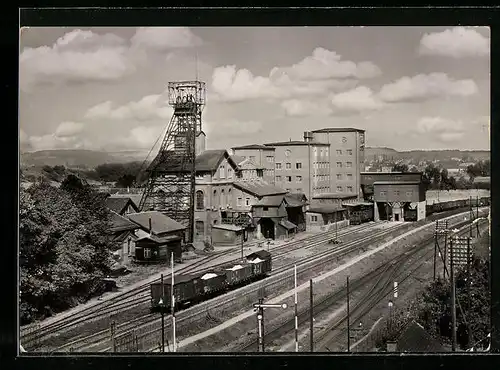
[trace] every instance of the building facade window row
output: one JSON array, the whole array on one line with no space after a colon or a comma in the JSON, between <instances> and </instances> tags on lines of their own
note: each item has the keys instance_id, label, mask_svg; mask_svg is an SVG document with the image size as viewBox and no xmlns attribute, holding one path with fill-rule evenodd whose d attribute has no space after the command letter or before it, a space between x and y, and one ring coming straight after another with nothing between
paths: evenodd
<instances>
[{"instance_id":1,"label":"building facade window row","mask_svg":"<svg viewBox=\"0 0 500 370\"><path fill-rule=\"evenodd\" d=\"M275 165L276 170L280 170L284 168L283 167L281 162L276 162ZM291 170L292 168L292 163L290 162L286 162L285 165L285 169L287 170ZM296 162L295 165L295 169L302 169L302 163L300 162Z\"/></svg>"}]
</instances>

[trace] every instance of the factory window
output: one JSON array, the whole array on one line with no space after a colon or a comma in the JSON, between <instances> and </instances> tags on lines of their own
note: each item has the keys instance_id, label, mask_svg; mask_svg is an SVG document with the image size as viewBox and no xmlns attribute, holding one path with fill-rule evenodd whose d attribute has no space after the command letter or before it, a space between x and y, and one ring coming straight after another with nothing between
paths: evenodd
<instances>
[{"instance_id":1,"label":"factory window","mask_svg":"<svg viewBox=\"0 0 500 370\"><path fill-rule=\"evenodd\" d=\"M291 169L291 163L286 163L286 167L287 171L289 169Z\"/></svg>"},{"instance_id":2,"label":"factory window","mask_svg":"<svg viewBox=\"0 0 500 370\"><path fill-rule=\"evenodd\" d=\"M338 150L340 149L336 150L336 154L338 155L342 155L342 150Z\"/></svg>"},{"instance_id":3,"label":"factory window","mask_svg":"<svg viewBox=\"0 0 500 370\"><path fill-rule=\"evenodd\" d=\"M199 210L203 210L204 208L204 195L203 191L199 190L196 193L196 208Z\"/></svg>"},{"instance_id":4,"label":"factory window","mask_svg":"<svg viewBox=\"0 0 500 370\"><path fill-rule=\"evenodd\" d=\"M351 193L353 192L353 187L351 186L347 186L347 191Z\"/></svg>"},{"instance_id":5,"label":"factory window","mask_svg":"<svg viewBox=\"0 0 500 370\"><path fill-rule=\"evenodd\" d=\"M276 163L276 168L277 170L281 170L282 166L281 168L281 163Z\"/></svg>"},{"instance_id":6,"label":"factory window","mask_svg":"<svg viewBox=\"0 0 500 370\"><path fill-rule=\"evenodd\" d=\"M274 157L272 156L267 156L266 159L267 157L267 162L271 163L274 162Z\"/></svg>"},{"instance_id":7,"label":"factory window","mask_svg":"<svg viewBox=\"0 0 500 370\"><path fill-rule=\"evenodd\" d=\"M320 152L320 156L323 156L323 150L321 147Z\"/></svg>"},{"instance_id":8,"label":"factory window","mask_svg":"<svg viewBox=\"0 0 500 370\"><path fill-rule=\"evenodd\" d=\"M263 211L268 211L268 207L266 206L264 206L263 209Z\"/></svg>"},{"instance_id":9,"label":"factory window","mask_svg":"<svg viewBox=\"0 0 500 370\"><path fill-rule=\"evenodd\" d=\"M412 196L413 194L413 192L411 191L407 191L406 194L408 196Z\"/></svg>"},{"instance_id":10,"label":"factory window","mask_svg":"<svg viewBox=\"0 0 500 370\"><path fill-rule=\"evenodd\" d=\"M276 181L279 182L281 181L281 176L276 176Z\"/></svg>"},{"instance_id":11,"label":"factory window","mask_svg":"<svg viewBox=\"0 0 500 370\"><path fill-rule=\"evenodd\" d=\"M250 204L250 198L246 198L245 203L246 206L249 206Z\"/></svg>"},{"instance_id":12,"label":"factory window","mask_svg":"<svg viewBox=\"0 0 500 370\"><path fill-rule=\"evenodd\" d=\"M296 169L301 169L302 168L302 164L299 162L297 162L296 165Z\"/></svg>"},{"instance_id":13,"label":"factory window","mask_svg":"<svg viewBox=\"0 0 500 370\"><path fill-rule=\"evenodd\" d=\"M225 173L224 171L225 169L223 164L220 168L219 178L220 176L220 178L224 178L225 177Z\"/></svg>"},{"instance_id":14,"label":"factory window","mask_svg":"<svg viewBox=\"0 0 500 370\"><path fill-rule=\"evenodd\" d=\"M242 199L243 198L239 197L237 199L237 206L241 206L242 204Z\"/></svg>"},{"instance_id":15,"label":"factory window","mask_svg":"<svg viewBox=\"0 0 500 370\"><path fill-rule=\"evenodd\" d=\"M346 165L346 167L351 168L352 166L352 162L347 162Z\"/></svg>"},{"instance_id":16,"label":"factory window","mask_svg":"<svg viewBox=\"0 0 500 370\"><path fill-rule=\"evenodd\" d=\"M226 201L225 192L223 188L221 191L221 193L220 198L221 196L220 205L223 207L227 206L226 205Z\"/></svg>"},{"instance_id":17,"label":"factory window","mask_svg":"<svg viewBox=\"0 0 500 370\"><path fill-rule=\"evenodd\" d=\"M342 168L342 162L336 162L337 169L338 168Z\"/></svg>"},{"instance_id":18,"label":"factory window","mask_svg":"<svg viewBox=\"0 0 500 370\"><path fill-rule=\"evenodd\" d=\"M348 175L347 173L347 176L348 180L352 180L353 176L353 175L349 173Z\"/></svg>"},{"instance_id":19,"label":"factory window","mask_svg":"<svg viewBox=\"0 0 500 370\"><path fill-rule=\"evenodd\" d=\"M312 215L311 217L311 221L313 222L317 222L318 221L318 217L316 215Z\"/></svg>"},{"instance_id":20,"label":"factory window","mask_svg":"<svg viewBox=\"0 0 500 370\"><path fill-rule=\"evenodd\" d=\"M336 175L337 179L337 180L341 180L342 178L342 174L338 174Z\"/></svg>"},{"instance_id":21,"label":"factory window","mask_svg":"<svg viewBox=\"0 0 500 370\"><path fill-rule=\"evenodd\" d=\"M397 197L398 196L400 195L400 191L399 190L395 190L394 193Z\"/></svg>"},{"instance_id":22,"label":"factory window","mask_svg":"<svg viewBox=\"0 0 500 370\"><path fill-rule=\"evenodd\" d=\"M342 192L343 188L342 190L342 186L337 186L337 192Z\"/></svg>"},{"instance_id":23,"label":"factory window","mask_svg":"<svg viewBox=\"0 0 500 370\"><path fill-rule=\"evenodd\" d=\"M296 182L300 183L301 181L302 183L302 176L296 176Z\"/></svg>"},{"instance_id":24,"label":"factory window","mask_svg":"<svg viewBox=\"0 0 500 370\"><path fill-rule=\"evenodd\" d=\"M380 196L385 196L386 195L386 191L380 191Z\"/></svg>"},{"instance_id":25,"label":"factory window","mask_svg":"<svg viewBox=\"0 0 500 370\"><path fill-rule=\"evenodd\" d=\"M327 148L325 148L325 156L328 156L329 154L329 149Z\"/></svg>"},{"instance_id":26,"label":"factory window","mask_svg":"<svg viewBox=\"0 0 500 370\"><path fill-rule=\"evenodd\" d=\"M258 177L262 178L263 176L263 170L261 169L259 169L255 172L257 172L257 177Z\"/></svg>"},{"instance_id":27,"label":"factory window","mask_svg":"<svg viewBox=\"0 0 500 370\"><path fill-rule=\"evenodd\" d=\"M151 249L149 248L144 248L144 258L147 259L151 258Z\"/></svg>"},{"instance_id":28,"label":"factory window","mask_svg":"<svg viewBox=\"0 0 500 370\"><path fill-rule=\"evenodd\" d=\"M347 149L349 150L345 150L347 151L347 155L352 155L353 154L351 149Z\"/></svg>"},{"instance_id":29,"label":"factory window","mask_svg":"<svg viewBox=\"0 0 500 370\"><path fill-rule=\"evenodd\" d=\"M292 181L292 177L290 176L286 176L287 182L291 182Z\"/></svg>"}]
</instances>

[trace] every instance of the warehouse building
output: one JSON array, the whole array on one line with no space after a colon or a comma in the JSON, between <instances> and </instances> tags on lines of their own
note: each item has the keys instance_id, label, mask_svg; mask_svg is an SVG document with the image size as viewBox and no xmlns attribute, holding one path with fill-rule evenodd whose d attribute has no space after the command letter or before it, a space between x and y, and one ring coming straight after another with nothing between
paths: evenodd
<instances>
[{"instance_id":1,"label":"warehouse building","mask_svg":"<svg viewBox=\"0 0 500 370\"><path fill-rule=\"evenodd\" d=\"M373 199L376 205L374 209L374 220L403 221L418 221L426 218L426 209L425 192L421 181L377 181L373 183L374 189Z\"/></svg>"}]
</instances>

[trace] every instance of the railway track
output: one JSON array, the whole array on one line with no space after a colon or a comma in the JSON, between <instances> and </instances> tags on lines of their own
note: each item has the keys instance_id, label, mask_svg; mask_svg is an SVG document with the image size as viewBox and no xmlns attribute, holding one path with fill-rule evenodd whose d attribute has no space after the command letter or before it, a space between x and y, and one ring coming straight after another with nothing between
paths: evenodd
<instances>
[{"instance_id":1,"label":"railway track","mask_svg":"<svg viewBox=\"0 0 500 370\"><path fill-rule=\"evenodd\" d=\"M102 327L108 328L113 320L112 316L137 307L150 302L149 292L150 282L127 292L123 293L96 307L92 306L91 308L81 311L76 314L52 324L43 327L37 332L33 333L29 336L24 337L23 343L27 343L26 348L32 342L40 343L55 336L64 337L63 333L68 330L73 330L78 324L83 325L100 320L103 321ZM204 268L202 267L214 260L236 252L233 250L229 250L224 252L209 256L176 271L176 274L183 274L207 271L227 264L236 262L241 260L237 258L221 263L215 264ZM330 237L333 231L328 231L323 233L306 238L295 240L272 249L273 257L280 257L292 252L303 247L304 243L308 243L314 245L318 241L323 241ZM372 224L364 224L352 228L339 230L338 235L344 237L355 234L360 231L367 230L376 225ZM144 317L133 317L136 316L133 312L130 316L116 316L116 319L129 322L141 322L147 319ZM85 337L85 333L76 337L77 340ZM171 275L167 274L164 279L168 279ZM89 336L99 335L95 333ZM67 339L74 339L76 338L64 338ZM160 281L155 279L154 282Z\"/></svg>"},{"instance_id":2,"label":"railway track","mask_svg":"<svg viewBox=\"0 0 500 370\"><path fill-rule=\"evenodd\" d=\"M376 281L364 295L365 297L364 301L359 302L352 308L351 313L354 314L359 311L363 316L372 309L371 308L382 300L386 295L391 293L392 289L391 284L396 275L400 284L419 268L411 270L410 274L401 281L401 274L405 274L405 271L401 271L406 261L408 261L427 247L434 240L433 236L425 239L412 249L393 258L369 273L351 282L350 287L352 292L363 289L374 281ZM346 294L345 287L322 298L314 304L313 309L314 315L317 316L340 301L345 300ZM265 334L264 342L270 343L283 337L294 330L295 326L295 319L293 317ZM341 319L337 321L320 335L315 335L315 348L317 343L323 345L332 339L327 335L339 327L348 319L345 314ZM309 320L310 309L307 307L299 313L298 317L299 325L303 324ZM252 340L240 348L241 351L252 351L257 350L258 340ZM456 227L468 227L469 222L460 222L454 225ZM383 291L387 292L382 297L380 296ZM461 233L467 232L467 230L463 230ZM425 254L433 253L433 250ZM353 322L358 321L356 317Z\"/></svg>"},{"instance_id":3,"label":"railway track","mask_svg":"<svg viewBox=\"0 0 500 370\"><path fill-rule=\"evenodd\" d=\"M92 321L102 320L104 329L92 334L83 334L67 338L75 347L61 346L58 350L70 349L77 350L83 342L86 346L94 339L98 340L109 333L108 328L112 320L112 314L121 314L115 317L124 319L125 323L118 325L119 333L126 332L133 328L150 322L153 316L149 314L140 316L133 314L123 317L122 312L144 305L149 302L149 288L151 281L129 291L120 294L106 301L83 310L75 314L42 327L37 331L24 336L22 340L28 348L32 342L40 343L54 336L61 338L61 333L74 328L79 325L87 324ZM272 249L273 258L283 256L303 247L307 243L306 249L310 249L319 244L324 243L335 231L326 231L326 232L307 238L292 241ZM224 252L208 256L176 271L176 274L184 274L192 272L200 272L212 269L228 263L240 261L238 257L233 260L203 268L212 261L235 252L233 249ZM360 231L369 230L374 224L363 224L347 229L340 229L338 233L339 237L345 237ZM452 210L431 218L441 218L447 215L460 212L462 210ZM274 272L278 273L288 268L286 265ZM171 274L166 274L165 279L169 278ZM154 282L160 280L155 278Z\"/></svg>"}]
</instances>

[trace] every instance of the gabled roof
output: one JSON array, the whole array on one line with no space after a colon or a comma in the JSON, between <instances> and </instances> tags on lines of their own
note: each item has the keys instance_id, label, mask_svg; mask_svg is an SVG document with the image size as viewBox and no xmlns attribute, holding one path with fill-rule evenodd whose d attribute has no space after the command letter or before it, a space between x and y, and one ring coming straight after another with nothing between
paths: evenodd
<instances>
[{"instance_id":1,"label":"gabled roof","mask_svg":"<svg viewBox=\"0 0 500 370\"><path fill-rule=\"evenodd\" d=\"M255 204L252 206L255 207L267 206L274 207L279 207L283 201L284 202L286 203L285 196L283 195L272 195L270 196L265 196L261 199Z\"/></svg>"},{"instance_id":2,"label":"gabled roof","mask_svg":"<svg viewBox=\"0 0 500 370\"><path fill-rule=\"evenodd\" d=\"M161 237L160 237L153 235L147 235L136 239L136 242L140 242L146 240L151 241L158 244L165 244L172 241L177 241L182 239L180 236L176 235L169 235Z\"/></svg>"},{"instance_id":3,"label":"gabled roof","mask_svg":"<svg viewBox=\"0 0 500 370\"><path fill-rule=\"evenodd\" d=\"M307 146L311 145L322 146L330 146L330 144L311 141L307 142L303 141L285 141L283 142L277 142L264 144L264 145L269 146Z\"/></svg>"},{"instance_id":4,"label":"gabled roof","mask_svg":"<svg viewBox=\"0 0 500 370\"><path fill-rule=\"evenodd\" d=\"M119 214L127 207L130 205L137 212L139 212L138 206L135 203L130 197L119 197L109 196L105 201L106 206L111 210Z\"/></svg>"},{"instance_id":5,"label":"gabled roof","mask_svg":"<svg viewBox=\"0 0 500 370\"><path fill-rule=\"evenodd\" d=\"M214 150L207 150L202 153L196 157L195 168L196 166L196 171L209 172L216 171L221 162L225 156L230 157L225 149L216 149Z\"/></svg>"},{"instance_id":6,"label":"gabled roof","mask_svg":"<svg viewBox=\"0 0 500 370\"><path fill-rule=\"evenodd\" d=\"M241 165L239 164L246 160L243 156L233 155L230 156L237 165Z\"/></svg>"},{"instance_id":7,"label":"gabled roof","mask_svg":"<svg viewBox=\"0 0 500 370\"><path fill-rule=\"evenodd\" d=\"M195 168L196 172L211 172L216 171L221 162L225 158L236 168L238 168L225 149L217 149L213 150L207 150L198 155L195 160ZM165 151L157 155L148 167L148 172L153 168L159 171L170 172L174 173L180 170L183 157L173 151ZM189 170L189 166L185 167L186 172Z\"/></svg>"},{"instance_id":8,"label":"gabled roof","mask_svg":"<svg viewBox=\"0 0 500 370\"><path fill-rule=\"evenodd\" d=\"M151 219L152 233L158 235L169 232L181 231L187 228L176 221L158 211L148 211L144 212L128 214L127 217L133 222L140 226L144 230L149 231L149 219Z\"/></svg>"},{"instance_id":9,"label":"gabled roof","mask_svg":"<svg viewBox=\"0 0 500 370\"><path fill-rule=\"evenodd\" d=\"M257 144L252 144L248 145L245 145L237 147L232 147L231 149L235 150L240 149L253 149L272 150L276 150L273 148L269 147L265 145Z\"/></svg>"},{"instance_id":10,"label":"gabled roof","mask_svg":"<svg viewBox=\"0 0 500 370\"><path fill-rule=\"evenodd\" d=\"M443 346L426 331L421 325L414 321L409 323L397 340L397 352L417 352L421 353L438 352L443 352Z\"/></svg>"},{"instance_id":11,"label":"gabled roof","mask_svg":"<svg viewBox=\"0 0 500 370\"><path fill-rule=\"evenodd\" d=\"M120 215L116 212L112 210L111 213L111 227L110 232L115 233L125 231L129 231L134 230L139 228L139 226L133 222L126 218Z\"/></svg>"},{"instance_id":12,"label":"gabled roof","mask_svg":"<svg viewBox=\"0 0 500 370\"><path fill-rule=\"evenodd\" d=\"M322 129L314 130L311 132L316 133L326 133L345 132L358 132L363 133L366 131L365 130L354 128L324 128Z\"/></svg>"},{"instance_id":13,"label":"gabled roof","mask_svg":"<svg viewBox=\"0 0 500 370\"><path fill-rule=\"evenodd\" d=\"M270 195L275 195L286 194L287 192L286 190L267 183L263 181L235 181L233 184L234 187L257 197L262 197Z\"/></svg>"},{"instance_id":14,"label":"gabled roof","mask_svg":"<svg viewBox=\"0 0 500 370\"><path fill-rule=\"evenodd\" d=\"M290 194L286 194L285 197L286 202L288 207L297 207L307 205L307 197L302 193L298 194L296 193L292 193Z\"/></svg>"}]
</instances>

